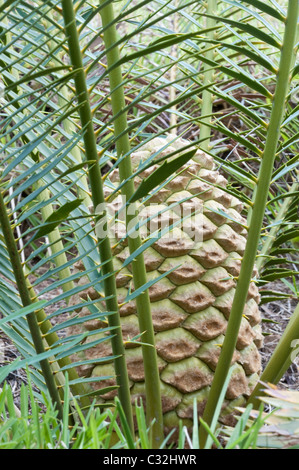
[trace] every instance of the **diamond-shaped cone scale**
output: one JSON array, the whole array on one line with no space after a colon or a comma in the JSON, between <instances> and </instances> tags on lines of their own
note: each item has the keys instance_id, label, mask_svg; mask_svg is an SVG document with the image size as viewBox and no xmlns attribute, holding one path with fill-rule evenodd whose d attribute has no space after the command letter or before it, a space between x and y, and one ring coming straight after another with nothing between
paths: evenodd
<instances>
[{"instance_id":1,"label":"diamond-shaped cone scale","mask_svg":"<svg viewBox=\"0 0 299 470\"><path fill-rule=\"evenodd\" d=\"M149 282L161 277L149 290L160 376L163 413L166 432L177 426L180 418L186 426L192 426L194 398L200 417L203 413L224 339L246 242L246 221L242 215L243 204L235 197L226 192L227 181L215 168L214 160L199 149L193 158L173 175L158 192L153 191L141 207L138 220L141 234L145 242L155 233L153 243L143 252ZM261 361L258 349L262 346L261 319L258 306L260 293L253 281L249 291L232 363L233 370L219 421L230 423L235 406L242 406L258 380L261 369ZM143 360L135 301L127 298L134 290L131 266L121 267L129 256L126 240L121 240L125 235L125 225L121 221L117 224L110 223L110 237L114 255L121 320L133 404L140 397L146 409ZM73 359L77 361L82 357L91 361L79 369L80 375L93 377L97 379L91 386L96 390L102 390L99 401L109 403L117 392L109 387L115 385L113 363L109 357L112 353L109 342L102 341L99 345L83 351ZM157 152L157 159L181 149L189 143L179 138L159 154L160 149L173 139L173 135L165 138L156 138L132 154L132 164L135 169ZM95 336L88 337L88 342L108 335L104 301L99 300L97 306L102 315L98 318L87 319L85 323L71 328L69 334L77 334L83 330L95 331ZM116 190L119 183L118 169L110 174L110 182L106 190L111 215L116 214L123 204ZM86 307L79 309L76 305L88 300L97 299L97 293L90 288L71 299L74 309L73 316L88 316L95 311ZM139 174L135 181L137 185L159 167L155 164ZM79 282L84 285L89 280L85 275ZM99 362L99 358L106 358L107 362ZM99 332L102 327L106 328L105 333Z\"/></svg>"}]
</instances>

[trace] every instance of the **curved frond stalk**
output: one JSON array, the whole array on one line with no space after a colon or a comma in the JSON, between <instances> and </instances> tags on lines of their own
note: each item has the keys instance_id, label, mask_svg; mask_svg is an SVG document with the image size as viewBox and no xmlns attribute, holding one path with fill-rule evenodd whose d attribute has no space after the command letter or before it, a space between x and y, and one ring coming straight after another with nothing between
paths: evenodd
<instances>
[{"instance_id":1,"label":"curved frond stalk","mask_svg":"<svg viewBox=\"0 0 299 470\"><path fill-rule=\"evenodd\" d=\"M263 395L262 391L263 383L277 384L287 370L295 359L298 351L299 327L299 304L298 304L282 336L261 376L260 381L253 391L248 402L252 403L255 408L259 408L260 400L256 397L260 397Z\"/></svg>"},{"instance_id":2,"label":"curved frond stalk","mask_svg":"<svg viewBox=\"0 0 299 470\"><path fill-rule=\"evenodd\" d=\"M64 250L63 242L61 240L61 235L58 227L57 227L49 233L48 236L51 246L51 250L52 254L58 254L53 258L53 262L57 267L61 267L67 264L67 259ZM66 281L71 276L70 269L67 267L60 270L58 274L61 280L66 280L62 286L63 291L67 292L74 288L74 283L71 281ZM41 208L42 217L45 222L54 212L52 205L48 204ZM46 201L50 198L49 189L44 189L38 196L38 202ZM42 182L38 180L37 187L42 187Z\"/></svg>"},{"instance_id":3,"label":"curved frond stalk","mask_svg":"<svg viewBox=\"0 0 299 470\"><path fill-rule=\"evenodd\" d=\"M21 261L13 234L3 197L2 192L0 194L0 222L7 249L9 254L16 281L19 291L22 303L24 307L31 305L33 303L28 290L24 273ZM63 418L63 409L58 389L48 359L44 359L40 361L41 367L46 384L54 404L56 405L59 417ZM28 324L34 345L37 354L41 354L45 352L44 345L37 319L34 311L26 316Z\"/></svg>"},{"instance_id":4,"label":"curved frond stalk","mask_svg":"<svg viewBox=\"0 0 299 470\"><path fill-rule=\"evenodd\" d=\"M259 253L259 257L258 257L256 262L256 266L259 272L263 266L267 261L267 256L270 252L272 246L276 238L276 236L281 227L285 216L293 201L292 196L285 198L276 216L271 229L267 235L262 247ZM288 192L288 195L293 195L298 191L299 187L299 182L294 181L291 187Z\"/></svg>"},{"instance_id":5,"label":"curved frond stalk","mask_svg":"<svg viewBox=\"0 0 299 470\"><path fill-rule=\"evenodd\" d=\"M117 155L119 159L119 172L121 181L126 182L122 187L122 193L125 198L126 202L130 204L130 211L126 211L126 227L136 219L137 211L134 203L129 202L135 192L130 157L130 145L126 115L123 111L125 107L124 91L122 85L122 74L121 67L117 65L120 59L118 46L116 48L117 38L113 7L113 3L105 0L99 0L102 7L101 14L104 31L104 39L106 51L109 75L112 109L114 118L114 132L116 140ZM140 332L144 332L142 336L142 346L145 380L147 420L149 426L154 420L152 431L152 444L154 448L159 448L163 440L163 420L157 354L155 348L154 331L152 322L150 300L147 288L136 299ZM132 262L133 279L135 290L143 287L147 282L146 271L142 252ZM131 255L142 245L139 233L134 233L134 237L128 236L128 244Z\"/></svg>"},{"instance_id":6,"label":"curved frond stalk","mask_svg":"<svg viewBox=\"0 0 299 470\"><path fill-rule=\"evenodd\" d=\"M209 150L210 143L211 129L210 125L205 125L205 123L210 123L212 111L213 101L211 92L208 88L203 91L202 95L201 112L202 118L200 128L200 132L201 148L204 150ZM215 40L215 30L213 29L216 25L216 19L211 15L216 15L217 9L217 0L210 0L206 2L207 7L206 7L208 15L206 19L206 28L211 30L206 33L208 39ZM212 84L214 80L214 70L209 64L205 63L203 65L203 86L207 86L208 84ZM205 56L207 60L214 60L215 52L214 48L210 48L206 51Z\"/></svg>"},{"instance_id":7,"label":"curved frond stalk","mask_svg":"<svg viewBox=\"0 0 299 470\"><path fill-rule=\"evenodd\" d=\"M177 132L176 128L177 124L176 106L172 106L174 107L170 111L170 123L171 133L175 135ZM177 73L177 60L170 70L170 82L173 83L175 82ZM173 30L176 35L178 32L178 12L176 11L173 16ZM174 86L170 86L169 93L169 98L170 102L174 101L176 97L176 89ZM176 59L178 54L178 49L177 45L173 45L171 52L172 56ZM175 0L175 8L179 7L178 6L178 0Z\"/></svg>"},{"instance_id":8,"label":"curved frond stalk","mask_svg":"<svg viewBox=\"0 0 299 470\"><path fill-rule=\"evenodd\" d=\"M267 200L280 133L279 131L285 110L285 103L290 81L290 74L296 37L298 14L298 0L288 0L288 12L283 43L281 53L279 69L271 114L265 146L262 158L252 212L246 247L238 280L225 338L204 414L203 419L210 426L220 394L229 370L240 326L245 303L250 284L258 246ZM200 444L204 447L207 435L205 430L201 427L200 432Z\"/></svg>"},{"instance_id":9,"label":"curved frond stalk","mask_svg":"<svg viewBox=\"0 0 299 470\"><path fill-rule=\"evenodd\" d=\"M59 339L57 333L48 333L52 327L51 321L47 320L47 316L44 310L40 309L35 313L38 327L40 328L42 340L45 348L50 348L53 344L58 342ZM49 235L52 245L53 252L57 253L61 252L55 259L57 266L62 266L68 262L63 251L63 245L60 239L60 234L58 228ZM25 263L23 263L23 271L28 293L32 303L37 301L37 295L29 281L28 277L29 271L28 271ZM86 393L83 385L75 383L72 387L72 392L80 396ZM44 220L53 213L52 205L48 205L42 207L42 215ZM58 368L61 367L70 366L72 361L67 357L58 360ZM68 267L59 272L59 275L62 280L67 279L70 275L70 271ZM78 375L74 368L69 367L68 373L71 380L77 381ZM46 189L41 193L39 193L37 199L40 201L49 199L49 193ZM12 76L18 81L19 75L18 70L12 66L11 71ZM74 287L72 282L67 282L61 287L66 291ZM90 403L89 400L83 397L81 402L86 406ZM11 42L11 34L9 31L6 36L6 41ZM63 389L59 390L61 398L63 397ZM26 134L22 133L21 138L26 138ZM17 101L15 105L19 109L19 104ZM13 222L18 223L17 216ZM6 83L5 77L3 77L4 83ZM16 92L20 94L19 90L16 90ZM41 185L40 181L36 184ZM3 24L7 24L5 20ZM55 373L54 378L56 379Z\"/></svg>"},{"instance_id":10,"label":"curved frond stalk","mask_svg":"<svg viewBox=\"0 0 299 470\"><path fill-rule=\"evenodd\" d=\"M78 195L82 200L83 204L88 208L92 205L92 201L89 194L88 184L87 179L85 175L81 175L79 180L82 185L82 189L79 185L78 188ZM69 99L69 95L68 90L65 85L61 90L58 99L58 103L61 107L65 106ZM63 121L63 126L66 132L70 135L76 135L77 130L74 124L69 118ZM70 152L79 164L83 162L81 152L77 145Z\"/></svg>"},{"instance_id":11,"label":"curved frond stalk","mask_svg":"<svg viewBox=\"0 0 299 470\"><path fill-rule=\"evenodd\" d=\"M41 332L42 337L45 343L47 348L51 348L55 344L59 343L59 337L55 332L51 332L52 325L45 312L43 308L36 311L36 317L37 323ZM58 373L60 378L57 382L60 386L64 381L63 375L59 368L63 368L67 367L67 371L70 381L77 381L79 377L74 367L70 367L72 363L68 356L67 356L57 360L56 371L53 372L55 379ZM82 406L89 406L90 402L89 398L83 396L87 393L84 384L75 383L70 386L72 393L77 395L80 397L79 399ZM24 273L27 287L32 303L38 301L37 296L32 286L29 281L28 277L28 273ZM61 389L61 395L64 393Z\"/></svg>"},{"instance_id":12,"label":"curved frond stalk","mask_svg":"<svg viewBox=\"0 0 299 470\"><path fill-rule=\"evenodd\" d=\"M78 185L78 196L82 199L83 203L87 208L93 204L89 195L89 191L87 178L85 174L81 174L79 180L82 184L82 188ZM61 108L65 107L69 101L70 96L68 88L65 84L61 89L58 95L58 103ZM50 41L49 46L50 54L53 59L53 63L58 66L63 62L63 58L62 54L55 52L56 50L55 42ZM63 125L65 131L70 135L77 135L77 130L75 125L70 118L64 120ZM71 149L70 153L78 163L83 163L81 152L77 145ZM57 55L61 56L61 62L57 59ZM49 21L46 21L47 26L48 25Z\"/></svg>"},{"instance_id":13,"label":"curved frond stalk","mask_svg":"<svg viewBox=\"0 0 299 470\"><path fill-rule=\"evenodd\" d=\"M55 265L61 267L67 263L67 259L65 254L63 251L63 244L61 240L61 236L58 228L56 228L49 234L49 238L51 243L51 250L55 253L60 253L54 259ZM54 212L52 205L47 205L42 207L41 211L44 222ZM50 194L48 189L44 189L44 191L38 194L38 201L41 202L50 198ZM67 279L71 274L69 268L65 268L59 271L59 275L60 279ZM74 287L73 283L67 281L62 287L63 291L68 291ZM19 79L19 74L17 68L12 67L11 72L12 75L15 79L17 83ZM21 138L24 141L25 145L28 141L26 134L22 133ZM11 41L11 33L9 32L6 36L6 41L9 42ZM22 95L18 86L15 90L17 94ZM42 187L41 181L37 181L37 187ZM19 109L19 103L17 102L15 106ZM6 82L5 77L3 78L5 84ZM60 65L58 62L56 65ZM8 95L9 98L9 92Z\"/></svg>"},{"instance_id":14,"label":"curved frond stalk","mask_svg":"<svg viewBox=\"0 0 299 470\"><path fill-rule=\"evenodd\" d=\"M83 141L84 139L85 155L87 161L96 161L97 165L88 165L92 197L94 208L105 203L101 174L98 162L99 160L88 92L79 41L79 37L76 25L76 19L72 0L62 0L62 11L68 43L70 59L73 67L76 72L74 80L78 102L80 106L79 110L81 125L84 130ZM107 275L104 282L106 301L106 308L114 314L108 315L109 326L113 328L115 333L111 341L113 353L116 357L114 361L117 381L119 388L119 397L128 421L129 427L133 430L133 421L130 394L128 375L124 353L124 345L123 341L118 308L116 285L110 242L107 236L99 242L99 249L102 262L102 271L104 276Z\"/></svg>"}]
</instances>

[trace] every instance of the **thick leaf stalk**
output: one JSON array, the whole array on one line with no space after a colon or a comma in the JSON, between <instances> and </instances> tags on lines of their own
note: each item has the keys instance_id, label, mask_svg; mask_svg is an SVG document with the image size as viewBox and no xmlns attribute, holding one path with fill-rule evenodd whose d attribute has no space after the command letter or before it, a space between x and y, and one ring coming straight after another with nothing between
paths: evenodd
<instances>
[{"instance_id":1,"label":"thick leaf stalk","mask_svg":"<svg viewBox=\"0 0 299 470\"><path fill-rule=\"evenodd\" d=\"M16 282L18 288L22 303L24 307L31 305L33 303L27 286L22 264L7 212L2 193L0 191L0 222L7 249L11 262ZM40 361L41 369L49 392L53 402L56 405L59 417L62 418L63 414L63 409L57 385L48 359L44 359ZM34 311L26 316L33 343L37 354L41 354L45 352L43 340L35 312Z\"/></svg>"},{"instance_id":2,"label":"thick leaf stalk","mask_svg":"<svg viewBox=\"0 0 299 470\"><path fill-rule=\"evenodd\" d=\"M262 390L265 383L277 384L287 370L298 355L299 335L299 304L298 304L282 336L261 376L260 381L252 392L249 402L256 408L260 405L260 401L257 397L263 396Z\"/></svg>"},{"instance_id":3,"label":"thick leaf stalk","mask_svg":"<svg viewBox=\"0 0 299 470\"><path fill-rule=\"evenodd\" d=\"M61 267L67 264L67 259L65 254L63 251L63 244L61 240L61 236L58 228L56 228L48 234L51 245L51 251L57 255L54 259L55 265ZM44 220L46 220L54 211L51 204L47 204L40 209ZM39 202L46 201L50 198L49 190L46 188L45 190L37 195ZM69 268L64 268L59 271L59 278L63 280L68 278L71 274ZM17 68L11 67L10 72L16 83L20 81L20 76ZM62 289L66 292L74 287L73 282L67 282L62 285ZM28 141L28 137L25 133L21 133L21 138L25 145ZM10 32L6 32L6 42L12 41L12 36ZM7 87L11 84L4 76L3 81ZM21 106L17 100L14 105L18 110ZM17 86L16 91L17 94L22 95L22 91ZM7 94L8 99L14 100L9 91ZM37 187L42 187L42 182L40 179L37 183ZM57 66L60 65L57 61Z\"/></svg>"},{"instance_id":4,"label":"thick leaf stalk","mask_svg":"<svg viewBox=\"0 0 299 470\"><path fill-rule=\"evenodd\" d=\"M202 116L200 130L200 141L202 141L201 146L202 150L209 150L210 141L211 133L210 121L210 117L212 113L213 102L213 98L211 92L209 88L204 88L202 95L201 114ZM207 33L207 38L213 40L215 39L215 30L213 29L216 25L217 21L215 18L217 7L217 0L209 0L206 4L207 15L206 22L206 27L210 29ZM203 63L203 71L204 75L203 80L203 86L207 86L213 82L214 68L207 63ZM212 48L211 45L205 53L206 60L214 60L215 51L213 46Z\"/></svg>"},{"instance_id":5,"label":"thick leaf stalk","mask_svg":"<svg viewBox=\"0 0 299 470\"><path fill-rule=\"evenodd\" d=\"M286 197L283 203L282 203L273 223L271 229L267 235L260 251L259 256L256 262L256 266L259 272L267 261L267 256L270 252L273 244L281 227L282 222L283 222L289 208L293 201L293 197ZM299 186L298 182L294 181L291 187L288 192L289 195L293 195L298 190Z\"/></svg>"},{"instance_id":6,"label":"thick leaf stalk","mask_svg":"<svg viewBox=\"0 0 299 470\"><path fill-rule=\"evenodd\" d=\"M298 0L288 0L288 11L278 74L271 115L257 183L246 247L238 280L225 338L204 414L203 419L209 426L212 422L214 411L217 405L221 391L230 368L239 330L257 253L258 247L272 174L280 132L280 128L284 114L286 97L289 89L294 48L296 36L298 13ZM200 428L200 445L204 446L207 436L205 429Z\"/></svg>"},{"instance_id":7,"label":"thick leaf stalk","mask_svg":"<svg viewBox=\"0 0 299 470\"><path fill-rule=\"evenodd\" d=\"M63 243L61 239L61 235L58 227L55 227L48 235L51 247L50 246L51 251L54 256L53 261L56 267L60 267L61 268L58 273L59 277L62 281L66 281L62 285L63 292L67 292L74 288L74 284L73 281L67 281L67 280L71 275L70 269L68 267L64 267L67 263L66 255L63 249L64 249ZM41 211L44 222L51 216L53 215L54 211L53 207L50 203L41 208ZM38 196L38 201L40 202L47 201L50 197L50 192L46 187ZM42 181L37 181L37 187L42 187Z\"/></svg>"},{"instance_id":8,"label":"thick leaf stalk","mask_svg":"<svg viewBox=\"0 0 299 470\"><path fill-rule=\"evenodd\" d=\"M130 143L127 131L127 117L124 111L125 107L124 90L122 84L122 72L119 63L120 59L119 50L116 46L117 38L113 7L113 3L105 0L100 0L100 4L103 6L100 12L102 19L103 28L109 74L112 109L114 117L114 129L117 153L119 160L119 172L121 181L126 183L122 186L122 193L128 203L135 193L130 156ZM160 385L157 358L155 347L154 333L148 289L145 289L136 299L140 332L142 333L143 355L145 378L146 400L147 420L149 425L154 419L152 439L153 448L160 447L163 437L163 419L160 392ZM132 270L135 290L143 287L147 282L146 272L143 254L139 254L132 262ZM128 243L130 254L134 253L141 245L140 235L135 233L134 237L128 236ZM131 225L132 221L137 220L137 212L134 203L130 203L130 210L126 212L126 226Z\"/></svg>"},{"instance_id":9,"label":"thick leaf stalk","mask_svg":"<svg viewBox=\"0 0 299 470\"><path fill-rule=\"evenodd\" d=\"M52 327L51 322L47 318L45 311L43 309L39 309L36 313L37 322L41 331L42 338L47 342L48 347L50 347L59 340L58 335L54 332L49 333ZM63 266L67 263L67 259L63 250L63 246L58 228L57 228L49 234L51 249L54 253L62 252L53 259L57 266ZM70 379L76 381L78 378L76 371L71 365L71 361L67 356L57 361L57 367L68 367L68 374ZM27 288L32 302L37 301L37 295L29 281L28 277L28 273L25 265L24 272ZM49 216L53 214L53 209L52 205L48 204L41 208L43 219L46 220ZM73 394L84 395L86 392L83 385L75 383L72 387ZM66 279L70 276L70 272L68 268L64 268L59 271L60 280ZM43 192L38 194L38 200L40 201L49 199L49 192L46 188ZM10 70L11 75L18 81L19 77L18 69L12 67ZM65 292L73 288L73 282L66 282L62 287ZM81 404L86 406L90 403L88 398L82 398ZM5 37L7 42L12 40L11 33L7 32ZM24 140L24 145L28 141L28 137L22 133L20 138ZM20 106L17 100L13 105L18 109ZM6 85L10 84L4 76L3 80ZM60 396L63 397L63 390L60 388ZM38 181L37 185L41 187L42 185L41 181ZM57 384L60 384L57 380L57 374L54 374ZM13 100L9 93L7 93L8 98ZM16 91L21 95L20 89ZM7 24L5 20L3 24Z\"/></svg>"},{"instance_id":10,"label":"thick leaf stalk","mask_svg":"<svg viewBox=\"0 0 299 470\"><path fill-rule=\"evenodd\" d=\"M124 354L124 345L123 341L118 308L116 285L114 271L110 242L107 236L99 241L99 250L102 263L102 273L105 277L104 286L107 310L112 313L108 316L109 325L115 333L111 341L113 353L116 356L114 361L116 377L119 388L119 398L127 418L130 428L133 429L133 421L130 397L129 383L126 364ZM82 129L84 129L83 137L85 150L85 156L88 161L99 161L98 154L90 104L79 41L79 36L76 25L76 21L73 3L71 0L63 0L61 4L68 44L70 60L73 67L76 72L75 77L75 88L79 106L79 111ZM100 166L97 164L88 166L88 171L94 208L105 203Z\"/></svg>"}]
</instances>

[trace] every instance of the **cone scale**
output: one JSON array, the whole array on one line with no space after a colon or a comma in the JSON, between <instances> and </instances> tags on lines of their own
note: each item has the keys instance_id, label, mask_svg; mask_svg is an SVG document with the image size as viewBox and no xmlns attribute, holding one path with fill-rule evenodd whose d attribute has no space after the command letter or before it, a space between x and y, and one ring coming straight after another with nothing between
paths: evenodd
<instances>
[{"instance_id":1,"label":"cone scale","mask_svg":"<svg viewBox=\"0 0 299 470\"><path fill-rule=\"evenodd\" d=\"M228 182L216 169L213 158L198 149L193 158L173 176L161 190L146 199L139 211L140 232L144 240L160 229L163 233L144 253L148 281L164 276L149 288L161 387L161 392L165 432L177 427L180 418L186 426L192 426L194 397L196 398L199 417L203 412L224 338L236 284L235 280L239 273L246 242L246 221L241 214L243 207L240 201L223 190ZM136 398L141 397L146 408L143 364L138 325L137 311L135 301L125 302L127 295L134 290L130 266L122 267L129 255L128 248L123 238L126 232L119 213L123 203L120 196L111 189L120 183L117 169L110 174L110 184L106 188L106 197L113 193L108 206L112 220L117 215L118 223L110 224L111 243L114 248L115 268L119 270L116 278L123 336L126 348L126 359L133 405ZM249 290L232 364L233 370L219 421L230 424L234 407L243 404L256 385L261 371L261 358L258 350L262 345L261 320L258 306L260 299L256 285L252 282ZM135 170L157 152L157 159L184 148L189 143L181 139L168 136L153 139L132 154L132 165ZM94 377L114 375L113 363L108 361L102 365L90 364L77 369L80 375ZM84 351L83 359L94 359L111 355L112 351L108 341ZM75 334L83 329L95 330L107 325L101 320L92 320L74 328L68 333ZM71 304L76 305L83 298L96 298L96 292L91 289L72 298ZM157 168L157 163L134 178L136 187ZM116 384L115 380L111 378L92 384L95 390ZM110 402L116 394L115 390L102 395L100 400ZM84 307L78 315L84 316L91 313ZM105 312L105 304L99 300L98 307ZM87 277L83 276L80 284L89 282ZM168 143L167 149L160 150Z\"/></svg>"}]
</instances>

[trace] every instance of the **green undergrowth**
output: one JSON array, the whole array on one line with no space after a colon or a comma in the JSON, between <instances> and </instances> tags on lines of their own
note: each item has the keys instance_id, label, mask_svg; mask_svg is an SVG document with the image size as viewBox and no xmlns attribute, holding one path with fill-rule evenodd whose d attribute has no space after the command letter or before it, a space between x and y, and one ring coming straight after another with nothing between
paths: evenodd
<instances>
[{"instance_id":1,"label":"green undergrowth","mask_svg":"<svg viewBox=\"0 0 299 470\"><path fill-rule=\"evenodd\" d=\"M35 391L28 373L28 383L21 384L19 404L16 405L11 388L6 381L0 393L0 449L82 449L115 450L126 449L143 450L151 448L150 443L151 426L147 426L142 402L135 404L136 434L132 435L119 400L116 398L109 409L101 409L94 401L86 413L81 409L75 397L70 394L68 382L66 382L64 393L67 398L63 403L63 418L60 419L48 393ZM206 450L212 447L219 449L298 448L298 392L288 392L269 387L263 400L268 406L272 406L272 411L265 413L261 407L259 411L253 410L251 404L240 411L235 427L208 426L200 418L200 424L206 428L209 437L206 443ZM177 441L173 441L173 432L166 436L160 448L177 450L190 449L199 450L198 429L198 420L194 419L193 430L189 430L180 423ZM198 412L194 403L194 414Z\"/></svg>"}]
</instances>

